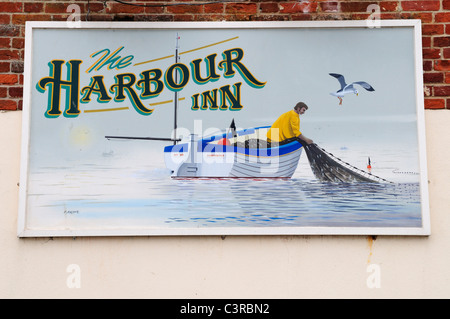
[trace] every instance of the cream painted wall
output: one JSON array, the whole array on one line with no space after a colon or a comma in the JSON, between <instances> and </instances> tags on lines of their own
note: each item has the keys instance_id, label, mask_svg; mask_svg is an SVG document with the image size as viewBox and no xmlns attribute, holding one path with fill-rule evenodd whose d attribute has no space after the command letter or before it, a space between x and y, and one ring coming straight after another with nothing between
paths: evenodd
<instances>
[{"instance_id":1,"label":"cream painted wall","mask_svg":"<svg viewBox=\"0 0 450 319\"><path fill-rule=\"evenodd\" d=\"M21 127L21 112L0 112L0 246L2 254L0 261L0 298L450 298L450 168L447 160L450 156L450 110L425 111L426 122L428 167L431 215L431 237L406 237L378 236L376 240L363 236L302 236L212 237L163 237L18 239L16 235ZM79 265L81 288L69 288L67 282L71 275L67 270L70 265ZM379 287L370 287L371 278L378 278Z\"/></svg>"}]
</instances>

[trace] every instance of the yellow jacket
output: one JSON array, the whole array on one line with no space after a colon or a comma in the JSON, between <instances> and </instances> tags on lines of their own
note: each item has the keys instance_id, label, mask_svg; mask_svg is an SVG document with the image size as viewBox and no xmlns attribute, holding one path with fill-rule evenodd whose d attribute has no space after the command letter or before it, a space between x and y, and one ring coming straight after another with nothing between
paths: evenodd
<instances>
[{"instance_id":1,"label":"yellow jacket","mask_svg":"<svg viewBox=\"0 0 450 319\"><path fill-rule=\"evenodd\" d=\"M269 141L280 142L287 139L299 136L301 133L299 129L300 127L300 119L299 114L292 110L283 114L276 120L267 133L267 137Z\"/></svg>"}]
</instances>

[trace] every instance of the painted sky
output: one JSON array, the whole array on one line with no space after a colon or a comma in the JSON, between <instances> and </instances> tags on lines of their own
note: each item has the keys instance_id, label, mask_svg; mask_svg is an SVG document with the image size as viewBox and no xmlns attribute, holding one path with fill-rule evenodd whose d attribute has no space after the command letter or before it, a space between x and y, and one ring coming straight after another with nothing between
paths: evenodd
<instances>
[{"instance_id":1,"label":"painted sky","mask_svg":"<svg viewBox=\"0 0 450 319\"><path fill-rule=\"evenodd\" d=\"M233 118L239 128L271 125L280 114L292 109L297 102L304 101L311 107L301 119L302 131L305 135L325 144L336 139L377 144L392 143L417 146L415 89L414 36L412 28L303 28L299 29L132 29L38 29L34 31L31 88L31 133L30 154L31 162L43 165L49 161L62 162L69 157L84 160L102 160L101 154L109 147L104 135L171 137L173 127L173 103L148 105L173 99L174 93L166 87L158 97L143 101L155 111L149 116L138 114L127 98L124 102L99 103L93 93L91 103L80 104L81 115L74 118L59 117L50 119L44 116L47 109L49 91L42 93L35 88L39 80L50 75L49 62L56 59L67 60L82 59L80 87L88 86L92 76L103 75L106 88L114 84L114 76L123 73L134 73L138 79L142 70L159 69L164 73L174 62L174 58L159 59L174 54L176 34L179 38L180 62L188 66L194 59L205 59L208 55L217 54L216 64L221 61L223 51L240 47L245 53L241 61L259 81L267 83L261 88L255 88L247 84L239 73L227 78L219 68L215 69L220 79L200 86L190 78L188 83L178 94L181 99L178 110L178 133L185 136L195 130L206 135L218 129L226 129ZM192 95L241 82L241 110L192 110ZM122 46L120 57L133 56L132 64L122 69L108 69L104 67L98 71L86 72L98 58L91 55L104 49L114 51ZM350 95L345 97L342 105L329 93L339 89L339 82L328 73L343 74L348 82L366 81L376 89L373 93L360 88L360 96ZM384 124L410 123L407 131L398 132L383 129ZM129 108L123 110L100 112L86 112L110 108ZM64 106L65 95L63 91L61 110ZM203 71L206 64L202 62L201 66ZM67 75L63 67L63 78Z\"/></svg>"}]
</instances>

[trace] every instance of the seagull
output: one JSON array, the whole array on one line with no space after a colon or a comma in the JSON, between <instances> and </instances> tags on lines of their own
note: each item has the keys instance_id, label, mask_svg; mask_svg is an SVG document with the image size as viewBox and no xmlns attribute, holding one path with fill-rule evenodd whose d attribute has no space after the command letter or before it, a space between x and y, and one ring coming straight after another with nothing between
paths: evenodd
<instances>
[{"instance_id":1,"label":"seagull","mask_svg":"<svg viewBox=\"0 0 450 319\"><path fill-rule=\"evenodd\" d=\"M340 101L339 105L342 105L342 99L345 94L353 93L357 95L358 95L358 91L354 86L354 84L357 84L361 86L368 91L375 91L373 87L369 84L367 82L359 81L350 83L352 84L347 84L343 75L332 73L328 74L336 78L339 82L341 86L341 89L336 92L329 93L332 95L338 97L339 101Z\"/></svg>"}]
</instances>

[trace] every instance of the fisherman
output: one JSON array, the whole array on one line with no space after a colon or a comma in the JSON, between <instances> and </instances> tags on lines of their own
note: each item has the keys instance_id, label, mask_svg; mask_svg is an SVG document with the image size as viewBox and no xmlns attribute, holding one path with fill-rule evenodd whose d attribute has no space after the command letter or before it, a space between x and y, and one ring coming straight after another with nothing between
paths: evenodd
<instances>
[{"instance_id":1,"label":"fisherman","mask_svg":"<svg viewBox=\"0 0 450 319\"><path fill-rule=\"evenodd\" d=\"M294 109L287 112L281 115L273 124L267 133L267 137L269 142L276 142L281 143L297 139L299 139L307 144L313 143L313 141L305 136L300 132L300 115L304 114L308 108L307 104L300 102L295 105Z\"/></svg>"}]
</instances>

